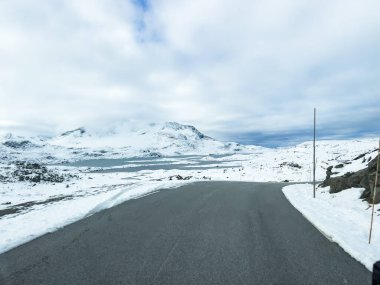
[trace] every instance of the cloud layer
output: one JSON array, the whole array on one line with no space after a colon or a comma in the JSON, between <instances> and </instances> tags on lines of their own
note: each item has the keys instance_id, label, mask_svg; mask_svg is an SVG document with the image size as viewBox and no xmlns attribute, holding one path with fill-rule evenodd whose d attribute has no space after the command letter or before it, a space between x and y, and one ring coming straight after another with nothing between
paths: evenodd
<instances>
[{"instance_id":1,"label":"cloud layer","mask_svg":"<svg viewBox=\"0 0 380 285\"><path fill-rule=\"evenodd\" d=\"M312 126L312 108L317 106L319 128L326 137L350 137L379 133L380 65L380 0L356 1L352 0L316 1L286 0L246 1L208 0L104 1L54 1L16 0L0 2L0 128L9 131L19 130L52 133L88 124L104 124L119 120L172 121L193 124L202 130L219 138L255 142L255 137L263 137L267 134L300 134Z\"/></svg>"}]
</instances>

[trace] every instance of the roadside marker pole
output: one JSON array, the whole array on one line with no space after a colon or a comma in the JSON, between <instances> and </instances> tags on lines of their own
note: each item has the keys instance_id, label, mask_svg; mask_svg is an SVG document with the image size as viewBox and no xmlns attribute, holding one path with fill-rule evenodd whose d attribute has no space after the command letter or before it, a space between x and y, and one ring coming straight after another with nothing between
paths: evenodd
<instances>
[{"instance_id":1,"label":"roadside marker pole","mask_svg":"<svg viewBox=\"0 0 380 285\"><path fill-rule=\"evenodd\" d=\"M315 147L316 133L316 108L314 108L314 131L313 148L313 198L315 198L316 186L315 178L316 168L316 154L315 150L316 146Z\"/></svg>"},{"instance_id":2,"label":"roadside marker pole","mask_svg":"<svg viewBox=\"0 0 380 285\"><path fill-rule=\"evenodd\" d=\"M376 171L375 182L373 190L372 208L371 222L370 226L369 241L369 245L371 242L372 232L373 224L374 214L375 202L378 179L379 166L380 152L380 138L379 141L379 145L377 161L377 166Z\"/></svg>"}]
</instances>

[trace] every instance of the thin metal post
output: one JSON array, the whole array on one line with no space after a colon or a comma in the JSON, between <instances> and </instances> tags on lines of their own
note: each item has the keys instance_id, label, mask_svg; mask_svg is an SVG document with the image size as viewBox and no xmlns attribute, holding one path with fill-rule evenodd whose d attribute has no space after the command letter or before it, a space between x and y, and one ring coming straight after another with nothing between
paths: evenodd
<instances>
[{"instance_id":1,"label":"thin metal post","mask_svg":"<svg viewBox=\"0 0 380 285\"><path fill-rule=\"evenodd\" d=\"M316 183L315 179L316 169L316 150L315 152L316 144L316 108L314 108L314 131L313 148L313 198L315 198L316 190Z\"/></svg>"},{"instance_id":2,"label":"thin metal post","mask_svg":"<svg viewBox=\"0 0 380 285\"><path fill-rule=\"evenodd\" d=\"M379 141L379 146L377 160L377 165L376 169L375 182L373 190L372 208L371 220L369 238L369 245L371 242L372 233L374 214L375 202L378 179L379 166L380 154L380 138Z\"/></svg>"}]
</instances>

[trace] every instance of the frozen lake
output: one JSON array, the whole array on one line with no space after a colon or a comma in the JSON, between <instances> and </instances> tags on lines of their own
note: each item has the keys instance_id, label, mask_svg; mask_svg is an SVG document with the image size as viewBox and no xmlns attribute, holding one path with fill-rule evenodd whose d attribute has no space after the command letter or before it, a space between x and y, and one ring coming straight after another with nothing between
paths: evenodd
<instances>
[{"instance_id":1,"label":"frozen lake","mask_svg":"<svg viewBox=\"0 0 380 285\"><path fill-rule=\"evenodd\" d=\"M82 160L74 162L61 164L61 165L75 167L79 167L98 168L91 171L106 173L115 172L136 172L144 170L171 170L175 169L182 170L200 170L220 168L236 168L241 167L241 160L233 159L232 155L183 155L179 156L155 157L135 157L129 158L107 159L94 159Z\"/></svg>"}]
</instances>

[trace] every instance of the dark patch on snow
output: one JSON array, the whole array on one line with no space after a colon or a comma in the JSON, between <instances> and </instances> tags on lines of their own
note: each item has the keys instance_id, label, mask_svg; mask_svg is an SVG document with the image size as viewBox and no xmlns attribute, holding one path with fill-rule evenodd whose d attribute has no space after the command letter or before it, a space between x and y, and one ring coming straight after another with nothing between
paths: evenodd
<instances>
[{"instance_id":1,"label":"dark patch on snow","mask_svg":"<svg viewBox=\"0 0 380 285\"><path fill-rule=\"evenodd\" d=\"M180 175L172 175L174 176L170 176L169 179L170 180L176 179L179 180L189 180L193 177L191 176L187 176L183 177Z\"/></svg>"},{"instance_id":2,"label":"dark patch on snow","mask_svg":"<svg viewBox=\"0 0 380 285\"><path fill-rule=\"evenodd\" d=\"M78 179L80 176L64 173L66 174L61 174L54 170L49 169L45 166L38 163L33 163L22 161L16 161L14 164L13 170L8 170L7 172L0 176L0 182L14 182L19 181L24 182L39 183L43 182L56 183L61 183L73 179Z\"/></svg>"},{"instance_id":3,"label":"dark patch on snow","mask_svg":"<svg viewBox=\"0 0 380 285\"><path fill-rule=\"evenodd\" d=\"M6 209L0 210L0 217L7 215L15 214L26 210L31 207L38 205L43 205L69 199L73 197L72 195L67 195L69 196L63 196L53 197L43 201L32 201L19 204L17 204Z\"/></svg>"},{"instance_id":4,"label":"dark patch on snow","mask_svg":"<svg viewBox=\"0 0 380 285\"><path fill-rule=\"evenodd\" d=\"M289 167L300 169L302 168L299 164L292 162L284 162L280 164L280 167L288 166Z\"/></svg>"},{"instance_id":5,"label":"dark patch on snow","mask_svg":"<svg viewBox=\"0 0 380 285\"><path fill-rule=\"evenodd\" d=\"M10 148L17 149L23 149L35 147L40 147L37 145L32 143L31 141L27 140L16 141L14 140L10 140L3 142L3 145Z\"/></svg>"},{"instance_id":6,"label":"dark patch on snow","mask_svg":"<svg viewBox=\"0 0 380 285\"><path fill-rule=\"evenodd\" d=\"M84 127L79 127L81 128L76 128L78 129L68 131L61 134L61 136L67 136L72 134L76 134L83 135L86 131Z\"/></svg>"}]
</instances>

